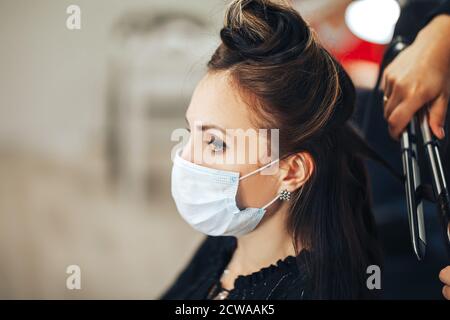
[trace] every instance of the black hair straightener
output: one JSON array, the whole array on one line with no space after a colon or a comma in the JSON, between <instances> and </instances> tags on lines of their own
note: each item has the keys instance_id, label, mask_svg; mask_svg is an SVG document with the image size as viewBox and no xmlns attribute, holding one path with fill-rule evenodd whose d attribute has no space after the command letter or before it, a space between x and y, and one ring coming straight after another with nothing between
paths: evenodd
<instances>
[{"instance_id":1,"label":"black hair straightener","mask_svg":"<svg viewBox=\"0 0 450 320\"><path fill-rule=\"evenodd\" d=\"M442 226L442 234L447 252L450 258L450 200L443 166L441 160L439 142L432 133L428 124L428 109L425 105L414 116L403 133L400 140L401 146L402 159L407 208L412 245L416 256L420 261L424 258L427 244L426 239L423 205L423 200L428 200L436 203L439 219ZM385 53L375 89L378 90L381 81L381 77L385 68L401 51L405 49L408 45L401 37L397 37L390 44ZM430 178L431 176L432 186L422 183L419 164L419 155L424 155L424 162L428 163ZM419 148L423 148L424 153L420 152Z\"/></svg>"}]
</instances>

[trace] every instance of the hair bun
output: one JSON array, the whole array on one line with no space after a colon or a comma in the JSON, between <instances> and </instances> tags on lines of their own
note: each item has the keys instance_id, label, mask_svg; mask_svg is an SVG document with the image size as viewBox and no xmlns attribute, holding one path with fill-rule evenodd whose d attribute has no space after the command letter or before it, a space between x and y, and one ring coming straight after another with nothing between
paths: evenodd
<instances>
[{"instance_id":1,"label":"hair bun","mask_svg":"<svg viewBox=\"0 0 450 320\"><path fill-rule=\"evenodd\" d=\"M263 62L276 63L276 64L285 62L296 57L304 51L306 47L312 43L312 36L309 27L296 10L286 4L272 2L268 0L233 0L230 5L225 16L225 25L220 34L222 41L226 47L237 52L242 58L252 60Z\"/></svg>"}]
</instances>

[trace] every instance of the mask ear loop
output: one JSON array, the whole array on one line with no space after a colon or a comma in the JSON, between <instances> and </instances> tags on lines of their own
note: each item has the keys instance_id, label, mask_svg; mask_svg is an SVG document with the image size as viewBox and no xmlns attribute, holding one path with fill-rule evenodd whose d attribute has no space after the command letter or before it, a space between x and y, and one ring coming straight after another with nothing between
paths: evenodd
<instances>
[{"instance_id":1,"label":"mask ear loop","mask_svg":"<svg viewBox=\"0 0 450 320\"><path fill-rule=\"evenodd\" d=\"M279 161L279 159L277 159L259 168L254 171L247 174L239 178L239 180L245 179L246 178L269 167L273 164ZM261 209L265 210L268 207L281 197L279 193L278 195L267 204L262 207Z\"/></svg>"},{"instance_id":2,"label":"mask ear loop","mask_svg":"<svg viewBox=\"0 0 450 320\"><path fill-rule=\"evenodd\" d=\"M278 162L280 160L278 159L275 160L265 165L260 168L256 169L256 170L245 175L239 178L239 180L241 180L247 178L247 177L252 175L265 169L268 167L269 167L274 163Z\"/></svg>"},{"instance_id":3,"label":"mask ear loop","mask_svg":"<svg viewBox=\"0 0 450 320\"><path fill-rule=\"evenodd\" d=\"M268 203L261 208L262 209L264 210L272 204L279 199L280 199L280 194L276 194L278 195Z\"/></svg>"}]
</instances>

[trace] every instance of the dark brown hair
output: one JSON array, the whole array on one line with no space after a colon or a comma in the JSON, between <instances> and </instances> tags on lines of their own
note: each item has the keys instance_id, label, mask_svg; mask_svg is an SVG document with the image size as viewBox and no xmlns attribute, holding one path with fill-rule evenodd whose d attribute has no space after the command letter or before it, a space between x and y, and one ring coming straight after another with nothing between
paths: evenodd
<instances>
[{"instance_id":1,"label":"dark brown hair","mask_svg":"<svg viewBox=\"0 0 450 320\"><path fill-rule=\"evenodd\" d=\"M366 268L372 264L379 264L379 250L371 207L366 169L357 147L363 145L358 135L348 122L353 112L355 100L355 89L347 74L339 63L321 46L314 33L297 11L282 1L254 0L236 0L231 2L225 17L225 24L220 33L222 42L208 63L209 72L228 71L233 84L240 90L261 126L279 128L280 140L280 159L296 153L306 152L311 155L315 165L311 178L294 195L291 202L288 226L297 248L307 248L311 253L308 264L311 278L311 298L351 299L366 297Z\"/></svg>"}]
</instances>

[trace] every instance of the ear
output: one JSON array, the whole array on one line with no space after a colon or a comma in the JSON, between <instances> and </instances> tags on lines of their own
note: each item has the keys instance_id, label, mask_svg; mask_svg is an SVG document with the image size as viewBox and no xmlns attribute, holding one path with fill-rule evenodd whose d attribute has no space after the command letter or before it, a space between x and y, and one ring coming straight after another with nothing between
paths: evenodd
<instances>
[{"instance_id":1,"label":"ear","mask_svg":"<svg viewBox=\"0 0 450 320\"><path fill-rule=\"evenodd\" d=\"M314 170L314 163L313 159L309 153L305 152L301 152L292 155L285 159L280 162L280 173L279 177L281 190L286 190L291 192L295 191L305 184L306 182L311 176Z\"/></svg>"}]
</instances>

